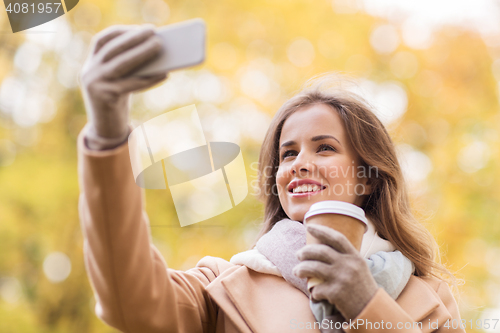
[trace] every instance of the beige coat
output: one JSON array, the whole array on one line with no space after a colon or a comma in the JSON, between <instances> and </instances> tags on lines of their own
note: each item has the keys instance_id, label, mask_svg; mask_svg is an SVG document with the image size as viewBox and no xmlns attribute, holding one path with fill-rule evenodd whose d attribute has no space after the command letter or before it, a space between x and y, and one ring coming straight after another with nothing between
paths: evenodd
<instances>
[{"instance_id":1,"label":"beige coat","mask_svg":"<svg viewBox=\"0 0 500 333\"><path fill-rule=\"evenodd\" d=\"M220 258L203 257L195 267L185 272L168 268L162 256L152 243L146 213L142 210L141 189L134 183L127 143L113 150L93 151L86 148L81 134L78 141L80 194L79 208L84 240L85 264L97 302L96 313L104 322L124 332L148 333L153 332L215 332L219 333L248 332L319 332L318 326L308 329L314 322L314 317L309 307L309 300L303 293L280 277L256 272L244 266L234 265ZM447 331L443 326L448 319L461 321L457 305L447 284L434 278L424 279L412 276L403 292L395 302L381 287L366 307L353 321L363 320L371 322L373 327L390 322L394 328L400 323L422 322L422 329L406 329L407 332L430 332L429 324L438 321L438 332ZM362 324L357 330L369 332L378 331ZM346 332L355 331L355 327L351 326ZM465 332L459 329L450 331Z\"/></svg>"}]
</instances>

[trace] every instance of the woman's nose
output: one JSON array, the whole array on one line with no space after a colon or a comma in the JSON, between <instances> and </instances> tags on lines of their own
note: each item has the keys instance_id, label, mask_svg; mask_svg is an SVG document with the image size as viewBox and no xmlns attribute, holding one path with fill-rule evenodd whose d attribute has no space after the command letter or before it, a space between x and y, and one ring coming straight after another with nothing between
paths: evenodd
<instances>
[{"instance_id":1,"label":"woman's nose","mask_svg":"<svg viewBox=\"0 0 500 333\"><path fill-rule=\"evenodd\" d=\"M293 163L291 169L292 174L295 175L304 176L315 171L315 164L311 157L304 153L299 153Z\"/></svg>"}]
</instances>

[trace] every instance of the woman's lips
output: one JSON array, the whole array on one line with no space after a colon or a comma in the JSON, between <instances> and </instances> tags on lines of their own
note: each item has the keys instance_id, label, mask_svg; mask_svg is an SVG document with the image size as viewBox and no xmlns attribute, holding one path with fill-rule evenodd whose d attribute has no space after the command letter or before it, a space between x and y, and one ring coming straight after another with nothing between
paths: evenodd
<instances>
[{"instance_id":1,"label":"woman's lips","mask_svg":"<svg viewBox=\"0 0 500 333\"><path fill-rule=\"evenodd\" d=\"M297 193L289 192L289 194L293 197L305 197L309 196L314 195L325 190L327 188L325 187L316 191L305 192Z\"/></svg>"}]
</instances>

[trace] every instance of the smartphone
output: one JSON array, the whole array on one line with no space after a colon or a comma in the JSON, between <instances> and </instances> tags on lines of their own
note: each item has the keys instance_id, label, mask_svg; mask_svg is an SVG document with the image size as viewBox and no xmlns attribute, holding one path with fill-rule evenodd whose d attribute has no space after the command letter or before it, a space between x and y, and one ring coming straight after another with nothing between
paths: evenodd
<instances>
[{"instance_id":1,"label":"smartphone","mask_svg":"<svg viewBox=\"0 0 500 333\"><path fill-rule=\"evenodd\" d=\"M206 28L204 20L200 18L196 18L165 26L157 29L156 34L163 40L163 48L159 55L153 60L131 74L133 76L149 76L163 73L182 68L193 66L202 63L205 58L205 50Z\"/></svg>"}]
</instances>

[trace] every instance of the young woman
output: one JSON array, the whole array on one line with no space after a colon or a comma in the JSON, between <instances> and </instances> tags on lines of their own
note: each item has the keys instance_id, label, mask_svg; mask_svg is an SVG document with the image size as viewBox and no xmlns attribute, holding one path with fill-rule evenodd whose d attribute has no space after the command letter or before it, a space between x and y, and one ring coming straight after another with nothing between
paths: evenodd
<instances>
[{"instance_id":1,"label":"young woman","mask_svg":"<svg viewBox=\"0 0 500 333\"><path fill-rule=\"evenodd\" d=\"M79 137L80 214L84 238L85 264L96 298L96 314L106 323L124 332L274 332L336 330L331 327L317 327L307 292L301 287L308 276L325 280L312 289L311 299L334 304L340 314L331 323L344 322L343 331L359 330L368 332L395 329L411 332L450 331L462 332L458 308L448 285L440 276L450 273L435 261L436 244L432 237L412 216L403 178L390 137L381 123L361 99L343 89L328 87L330 76L318 79L284 104L273 119L263 143L259 161L259 183L265 207L264 225L258 240L267 240L267 248L287 249L287 243L275 243L287 237L302 237L304 214L313 203L325 200L340 200L362 207L382 240L390 245L415 268L395 297L382 288L364 259L342 234L328 228L308 226L307 230L323 244L302 246L296 254L285 251L283 256L260 255L258 267L206 256L193 268L185 272L171 269L151 242L147 217L143 210L140 189L135 183L131 167L127 139L130 129L128 125L128 93L152 86L166 77L134 78L126 75L156 55L161 47L151 28L119 26L105 30L96 36L87 62L82 71L81 81L89 122ZM266 242L261 242L261 249L266 249Z\"/></svg>"}]
</instances>

